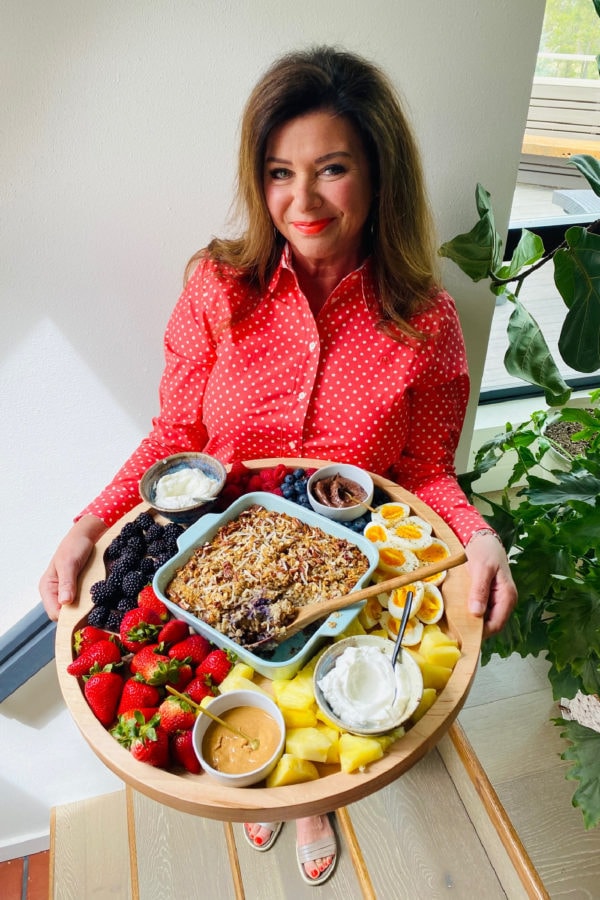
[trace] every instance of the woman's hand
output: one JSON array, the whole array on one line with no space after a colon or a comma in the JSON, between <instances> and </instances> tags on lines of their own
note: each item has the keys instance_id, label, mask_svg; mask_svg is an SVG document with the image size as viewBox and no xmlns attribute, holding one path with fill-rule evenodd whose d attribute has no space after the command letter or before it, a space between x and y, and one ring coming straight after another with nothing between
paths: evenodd
<instances>
[{"instance_id":1,"label":"woman's hand","mask_svg":"<svg viewBox=\"0 0 600 900\"><path fill-rule=\"evenodd\" d=\"M44 607L50 619L57 621L62 604L72 603L76 596L77 580L96 542L106 530L106 525L97 517L89 515L82 518L76 522L61 542L48 567L40 580L39 587Z\"/></svg>"},{"instance_id":2,"label":"woman's hand","mask_svg":"<svg viewBox=\"0 0 600 900\"><path fill-rule=\"evenodd\" d=\"M501 544L493 534L476 534L468 544L465 550L468 562L467 564L471 580L471 587L468 599L468 609L477 616L485 616L484 638L499 631L507 621L517 601L517 591L510 570L506 554Z\"/></svg>"}]
</instances>

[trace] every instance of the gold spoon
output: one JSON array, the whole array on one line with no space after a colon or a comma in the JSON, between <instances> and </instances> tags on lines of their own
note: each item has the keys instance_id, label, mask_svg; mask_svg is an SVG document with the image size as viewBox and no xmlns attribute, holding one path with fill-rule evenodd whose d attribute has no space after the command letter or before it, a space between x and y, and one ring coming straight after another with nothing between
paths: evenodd
<instances>
[{"instance_id":1,"label":"gold spoon","mask_svg":"<svg viewBox=\"0 0 600 900\"><path fill-rule=\"evenodd\" d=\"M240 729L229 724L221 718L207 710L206 708L196 703L189 697L179 692L170 685L166 684L166 691L184 701L200 712L206 715L213 720L249 743L252 750L255 751L260 747L260 740L257 738L252 738Z\"/></svg>"}]
</instances>

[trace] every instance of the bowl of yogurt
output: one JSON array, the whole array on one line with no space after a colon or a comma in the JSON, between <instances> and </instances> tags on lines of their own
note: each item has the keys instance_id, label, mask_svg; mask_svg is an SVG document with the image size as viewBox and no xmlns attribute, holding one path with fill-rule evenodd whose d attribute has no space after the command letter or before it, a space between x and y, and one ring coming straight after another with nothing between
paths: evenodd
<instances>
[{"instance_id":1,"label":"bowl of yogurt","mask_svg":"<svg viewBox=\"0 0 600 900\"><path fill-rule=\"evenodd\" d=\"M175 454L158 461L145 472L139 484L140 496L166 518L183 525L188 525L195 521L203 514L211 510L226 481L227 473L222 463L212 456L199 452L185 452Z\"/></svg>"},{"instance_id":2,"label":"bowl of yogurt","mask_svg":"<svg viewBox=\"0 0 600 900\"><path fill-rule=\"evenodd\" d=\"M320 658L314 671L314 686L316 702L325 715L336 725L346 731L361 735L381 734L396 728L408 719L419 705L423 691L423 680L419 666L410 654L405 652L392 671L391 660L394 644L389 639L368 635L357 635L335 642Z\"/></svg>"}]
</instances>

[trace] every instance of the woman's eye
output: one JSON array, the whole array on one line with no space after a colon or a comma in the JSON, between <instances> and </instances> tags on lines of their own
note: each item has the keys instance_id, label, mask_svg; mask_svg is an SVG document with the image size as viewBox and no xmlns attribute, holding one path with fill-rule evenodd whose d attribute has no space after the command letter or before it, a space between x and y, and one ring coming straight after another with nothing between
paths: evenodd
<instances>
[{"instance_id":1,"label":"woman's eye","mask_svg":"<svg viewBox=\"0 0 600 900\"><path fill-rule=\"evenodd\" d=\"M346 168L340 164L330 164L320 171L321 173L328 176L335 176L343 174L346 172Z\"/></svg>"},{"instance_id":2,"label":"woman's eye","mask_svg":"<svg viewBox=\"0 0 600 900\"><path fill-rule=\"evenodd\" d=\"M269 169L269 177L273 180L283 180L291 176L291 171L285 168L279 167L277 168Z\"/></svg>"}]
</instances>

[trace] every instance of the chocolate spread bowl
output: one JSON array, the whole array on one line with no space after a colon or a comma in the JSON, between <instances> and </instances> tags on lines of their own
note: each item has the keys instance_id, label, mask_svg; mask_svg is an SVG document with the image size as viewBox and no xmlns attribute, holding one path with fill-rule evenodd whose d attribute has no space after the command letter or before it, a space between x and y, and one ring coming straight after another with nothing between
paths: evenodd
<instances>
[{"instance_id":1,"label":"chocolate spread bowl","mask_svg":"<svg viewBox=\"0 0 600 900\"><path fill-rule=\"evenodd\" d=\"M365 514L368 505L372 504L374 485L371 476L364 470L349 464L337 463L320 468L311 476L307 484L308 498L313 509L320 514L335 521L342 522L351 521Z\"/></svg>"}]
</instances>

